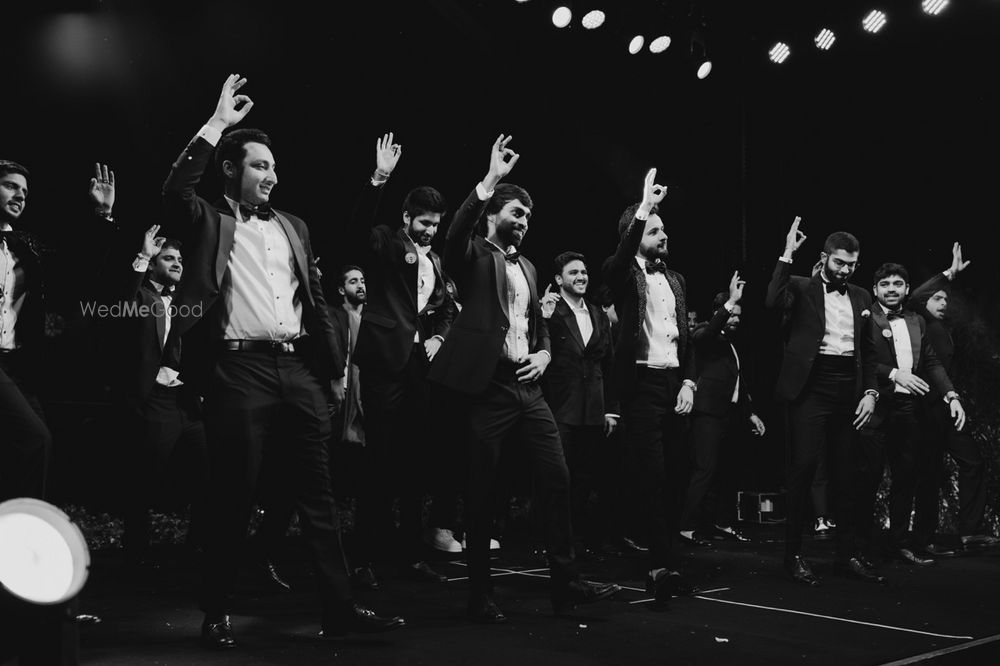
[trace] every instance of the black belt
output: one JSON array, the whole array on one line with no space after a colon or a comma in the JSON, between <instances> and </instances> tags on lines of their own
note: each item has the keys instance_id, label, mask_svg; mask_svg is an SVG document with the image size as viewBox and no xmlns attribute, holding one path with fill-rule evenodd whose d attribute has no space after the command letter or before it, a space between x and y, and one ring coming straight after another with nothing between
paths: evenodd
<instances>
[{"instance_id":1,"label":"black belt","mask_svg":"<svg viewBox=\"0 0 1000 666\"><path fill-rule=\"evenodd\" d=\"M262 353L277 354L293 354L297 352L295 341L248 340L221 340L220 345L221 349L225 351L238 351Z\"/></svg>"}]
</instances>

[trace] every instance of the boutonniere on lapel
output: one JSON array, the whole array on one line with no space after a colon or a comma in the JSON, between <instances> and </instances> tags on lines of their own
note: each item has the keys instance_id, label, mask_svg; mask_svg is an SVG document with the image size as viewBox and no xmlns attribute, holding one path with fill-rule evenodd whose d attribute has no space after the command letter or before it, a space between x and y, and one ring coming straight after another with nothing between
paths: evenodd
<instances>
[{"instance_id":1,"label":"boutonniere on lapel","mask_svg":"<svg viewBox=\"0 0 1000 666\"><path fill-rule=\"evenodd\" d=\"M413 264L417 262L417 257L415 253L411 252L407 252L404 257L405 262L408 264Z\"/></svg>"},{"instance_id":2,"label":"boutonniere on lapel","mask_svg":"<svg viewBox=\"0 0 1000 666\"><path fill-rule=\"evenodd\" d=\"M869 309L864 309L860 314L862 318L866 318L870 317L871 313Z\"/></svg>"}]
</instances>

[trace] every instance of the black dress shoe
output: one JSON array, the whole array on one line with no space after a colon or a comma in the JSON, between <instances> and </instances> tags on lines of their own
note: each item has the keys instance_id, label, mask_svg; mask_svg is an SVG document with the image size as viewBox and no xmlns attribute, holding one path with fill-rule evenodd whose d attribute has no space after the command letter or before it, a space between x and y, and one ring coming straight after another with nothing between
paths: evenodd
<instances>
[{"instance_id":1,"label":"black dress shoe","mask_svg":"<svg viewBox=\"0 0 1000 666\"><path fill-rule=\"evenodd\" d=\"M488 595L473 595L468 602L468 615L470 619L477 622L489 624L498 624L506 622L506 617L497 605L492 597Z\"/></svg>"},{"instance_id":2,"label":"black dress shoe","mask_svg":"<svg viewBox=\"0 0 1000 666\"><path fill-rule=\"evenodd\" d=\"M714 528L713 538L720 540L728 540L742 542L749 542L750 539L734 528L730 526L721 527L717 525Z\"/></svg>"},{"instance_id":3,"label":"black dress shoe","mask_svg":"<svg viewBox=\"0 0 1000 666\"><path fill-rule=\"evenodd\" d=\"M923 557L913 550L908 548L901 548L894 553L896 559L917 566L929 566L935 564L935 559L928 557Z\"/></svg>"},{"instance_id":4,"label":"black dress shoe","mask_svg":"<svg viewBox=\"0 0 1000 666\"><path fill-rule=\"evenodd\" d=\"M350 576L352 582L356 587L364 589L378 590L382 587L377 577L371 564L355 568L354 572Z\"/></svg>"},{"instance_id":5,"label":"black dress shoe","mask_svg":"<svg viewBox=\"0 0 1000 666\"><path fill-rule=\"evenodd\" d=\"M957 555L957 551L954 549L943 545L931 543L924 548L924 552L931 557L953 557Z\"/></svg>"},{"instance_id":6,"label":"black dress shoe","mask_svg":"<svg viewBox=\"0 0 1000 666\"><path fill-rule=\"evenodd\" d=\"M819 584L819 579L814 573L809 562L800 556L795 556L791 559L785 561L784 567L794 580L810 586L815 586Z\"/></svg>"},{"instance_id":7,"label":"black dress shoe","mask_svg":"<svg viewBox=\"0 0 1000 666\"><path fill-rule=\"evenodd\" d=\"M680 542L695 547L709 548L713 545L710 541L699 536L697 532L692 532L690 537L683 533L679 532L677 537Z\"/></svg>"},{"instance_id":8,"label":"black dress shoe","mask_svg":"<svg viewBox=\"0 0 1000 666\"><path fill-rule=\"evenodd\" d=\"M694 589L686 579L678 572L664 569L657 573L655 579L651 573L647 575L645 586L647 593L651 594L658 604L667 604L673 596L689 596L694 593Z\"/></svg>"},{"instance_id":9,"label":"black dress shoe","mask_svg":"<svg viewBox=\"0 0 1000 666\"><path fill-rule=\"evenodd\" d=\"M442 583L447 582L448 578L432 569L425 560L405 566L404 569L406 576L413 579L427 582Z\"/></svg>"},{"instance_id":10,"label":"black dress shoe","mask_svg":"<svg viewBox=\"0 0 1000 666\"><path fill-rule=\"evenodd\" d=\"M964 548L988 548L1000 545L1000 538L984 534L978 534L974 535L969 535L961 536L960 539Z\"/></svg>"},{"instance_id":11,"label":"black dress shoe","mask_svg":"<svg viewBox=\"0 0 1000 666\"><path fill-rule=\"evenodd\" d=\"M262 570L264 578L271 586L284 591L291 591L291 586L280 575L272 561L268 560L264 560L262 563Z\"/></svg>"},{"instance_id":12,"label":"black dress shoe","mask_svg":"<svg viewBox=\"0 0 1000 666\"><path fill-rule=\"evenodd\" d=\"M860 556L855 556L845 560L839 560L835 563L835 567L842 573L849 576L863 581L884 584L886 583L886 578L876 572L869 562Z\"/></svg>"},{"instance_id":13,"label":"black dress shoe","mask_svg":"<svg viewBox=\"0 0 1000 666\"><path fill-rule=\"evenodd\" d=\"M212 649L227 649L234 648L236 645L233 637L232 626L228 615L211 617L206 616L201 628L201 642L203 646Z\"/></svg>"},{"instance_id":14,"label":"black dress shoe","mask_svg":"<svg viewBox=\"0 0 1000 666\"><path fill-rule=\"evenodd\" d=\"M405 626L405 621L401 616L385 617L379 616L373 611L357 604L352 604L350 609L344 614L336 618L324 618L321 634L322 638L335 638L351 633L367 634L380 633L400 628Z\"/></svg>"},{"instance_id":15,"label":"black dress shoe","mask_svg":"<svg viewBox=\"0 0 1000 666\"><path fill-rule=\"evenodd\" d=\"M576 605L594 603L612 597L622 589L619 585L612 583L601 583L577 579L558 587L552 588L551 599L554 610L557 614L573 609Z\"/></svg>"},{"instance_id":16,"label":"black dress shoe","mask_svg":"<svg viewBox=\"0 0 1000 666\"><path fill-rule=\"evenodd\" d=\"M628 550L636 552L642 552L644 553L650 551L648 546L633 538L626 536L622 536L622 543Z\"/></svg>"}]
</instances>

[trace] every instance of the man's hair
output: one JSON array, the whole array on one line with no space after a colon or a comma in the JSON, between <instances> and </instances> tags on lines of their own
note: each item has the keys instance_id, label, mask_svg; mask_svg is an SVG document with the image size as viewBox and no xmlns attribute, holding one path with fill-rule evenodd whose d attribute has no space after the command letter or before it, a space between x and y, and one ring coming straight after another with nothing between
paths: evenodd
<instances>
[{"instance_id":1,"label":"man's hair","mask_svg":"<svg viewBox=\"0 0 1000 666\"><path fill-rule=\"evenodd\" d=\"M272 144L268 135L261 130L250 128L242 128L224 133L215 149L215 160L217 168L221 171L223 163L227 160L231 162L239 169L246 154L245 144L249 142L260 143L270 148Z\"/></svg>"},{"instance_id":2,"label":"man's hair","mask_svg":"<svg viewBox=\"0 0 1000 666\"><path fill-rule=\"evenodd\" d=\"M363 269L356 265L348 264L340 267L340 286L344 286L346 282L347 276L351 271L357 271L361 273L363 278L365 276Z\"/></svg>"},{"instance_id":3,"label":"man's hair","mask_svg":"<svg viewBox=\"0 0 1000 666\"><path fill-rule=\"evenodd\" d=\"M728 291L722 291L717 293L713 299L712 306L712 314L716 313L719 309L723 307L725 303L729 300L730 295Z\"/></svg>"},{"instance_id":4,"label":"man's hair","mask_svg":"<svg viewBox=\"0 0 1000 666\"><path fill-rule=\"evenodd\" d=\"M13 161L5 160L0 160L0 177L8 175L13 173L22 175L27 179L29 175L28 169L22 165Z\"/></svg>"},{"instance_id":5,"label":"man's hair","mask_svg":"<svg viewBox=\"0 0 1000 666\"><path fill-rule=\"evenodd\" d=\"M905 267L897 263L887 262L878 267L874 273L873 278L873 285L877 285L882 280L888 277L895 275L901 276L908 285L910 281L908 272Z\"/></svg>"},{"instance_id":6,"label":"man's hair","mask_svg":"<svg viewBox=\"0 0 1000 666\"><path fill-rule=\"evenodd\" d=\"M619 220L618 227L619 236L623 237L626 233L632 220L635 216L641 204L642 203L634 203L626 208L623 212ZM658 213L659 209L658 204L653 204L649 214Z\"/></svg>"},{"instance_id":7,"label":"man's hair","mask_svg":"<svg viewBox=\"0 0 1000 666\"><path fill-rule=\"evenodd\" d=\"M488 200L483 214L476 226L476 231L484 237L487 233L487 227L486 216L497 213L509 202L515 200L520 200L528 209L533 209L533 202L527 191L523 188L514 184L504 183L500 183L494 189L494 195Z\"/></svg>"},{"instance_id":8,"label":"man's hair","mask_svg":"<svg viewBox=\"0 0 1000 666\"><path fill-rule=\"evenodd\" d=\"M565 251L555 257L554 262L555 275L561 275L562 272L566 265L573 261L580 261L586 263L585 255L575 251Z\"/></svg>"},{"instance_id":9,"label":"man's hair","mask_svg":"<svg viewBox=\"0 0 1000 666\"><path fill-rule=\"evenodd\" d=\"M852 234L848 232L839 231L830 234L826 239L824 243L823 252L830 255L839 250L843 250L849 253L860 252L860 245L858 239Z\"/></svg>"},{"instance_id":10,"label":"man's hair","mask_svg":"<svg viewBox=\"0 0 1000 666\"><path fill-rule=\"evenodd\" d=\"M443 217L447 209L446 201L439 191L432 187L422 186L410 190L402 203L402 211L410 216L411 220L423 214L439 214Z\"/></svg>"},{"instance_id":11,"label":"man's hair","mask_svg":"<svg viewBox=\"0 0 1000 666\"><path fill-rule=\"evenodd\" d=\"M166 238L160 247L158 254L163 251L167 249L172 248L179 252L183 252L183 247L181 241L176 239Z\"/></svg>"}]
</instances>

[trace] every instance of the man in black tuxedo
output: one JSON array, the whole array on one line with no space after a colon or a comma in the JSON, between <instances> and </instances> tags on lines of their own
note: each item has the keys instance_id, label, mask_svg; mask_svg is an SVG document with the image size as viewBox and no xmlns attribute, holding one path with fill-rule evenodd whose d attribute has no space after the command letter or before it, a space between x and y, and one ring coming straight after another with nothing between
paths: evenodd
<instances>
[{"instance_id":1,"label":"man in black tuxedo","mask_svg":"<svg viewBox=\"0 0 1000 666\"><path fill-rule=\"evenodd\" d=\"M569 251L556 256L554 279L558 293L547 290L541 300L542 316L547 319L552 357L543 379L543 393L556 421L571 480L571 511L574 533L580 544L576 550L578 556L600 548L610 529L610 519L605 508L609 500L604 461L605 438L610 437L617 426L620 414L611 378L614 361L614 353L610 322L603 310L585 300L589 279L585 256ZM601 512L593 516L588 508L590 494L596 491Z\"/></svg>"},{"instance_id":2,"label":"man in black tuxedo","mask_svg":"<svg viewBox=\"0 0 1000 666\"><path fill-rule=\"evenodd\" d=\"M817 464L824 448L834 487L837 534L837 568L852 576L876 582L885 581L856 550L853 517L856 466L853 458L854 428L863 426L874 410L877 390L868 385L865 397L858 403L863 387L861 336L864 322L873 304L869 292L847 282L857 267L860 249L857 239L847 232L836 232L827 237L821 255L822 269L809 277L790 275L793 255L807 238L799 228L800 218L796 217L786 237L785 249L777 263L767 291L766 306L781 313L785 334L784 354L776 388L777 398L788 403L790 432L786 484L786 544L784 566L794 579L812 586L820 582L801 553L808 502Z\"/></svg>"},{"instance_id":3,"label":"man in black tuxedo","mask_svg":"<svg viewBox=\"0 0 1000 666\"><path fill-rule=\"evenodd\" d=\"M1000 539L984 532L984 517L987 497L986 466L978 445L969 433L970 428L956 430L952 425L948 406L943 401L944 396L932 388L924 398L924 406L920 410L923 438L919 457L912 545L933 555L952 555L955 551L947 544L934 541L938 525L939 491L944 479L943 455L946 451L953 458L958 470L957 545L967 550L1000 545ZM955 242L952 249L952 264L947 270L936 274L912 291L905 306L920 315L926 323L926 336L948 376L953 378L956 367L954 362L955 346L950 330L949 300L951 290L950 283L971 263L963 258L961 245Z\"/></svg>"},{"instance_id":4,"label":"man in black tuxedo","mask_svg":"<svg viewBox=\"0 0 1000 666\"><path fill-rule=\"evenodd\" d=\"M327 442L331 435L326 390L343 398L344 359L327 308L304 221L269 207L269 198L278 178L268 136L259 130L221 132L242 120L254 104L246 95L236 93L247 80L231 74L225 82L214 114L175 162L163 188L168 221L187 231L188 260L170 336L184 341L184 356L170 358L168 365L181 370L180 380L194 382L204 393L205 421L211 456L210 528L200 606L206 615L202 628L203 642L210 647L227 648L235 645L228 613L238 558L242 546L263 455L283 458L294 475L285 486L295 490L305 542L314 558L323 608L323 633L328 636L354 631L382 631L404 625L402 618L383 618L353 603L329 473ZM194 190L214 152L225 182L225 197L212 204L198 196ZM168 354L175 350L172 338L166 345Z\"/></svg>"},{"instance_id":5,"label":"man in black tuxedo","mask_svg":"<svg viewBox=\"0 0 1000 666\"><path fill-rule=\"evenodd\" d=\"M115 369L112 384L114 394L123 416L122 445L130 470L125 501L123 546L130 561L141 564L148 557L150 530L149 510L154 501L172 495L168 481L181 477L186 481L186 494L192 500L188 544L198 546L203 539L203 512L208 470L207 452L199 396L179 378L176 370L162 364L163 351L170 331L174 292L183 277L183 260L180 241L156 236L160 225L153 225L145 233L141 249L133 261L127 278L122 281L119 302L135 311L135 316L123 316L113 336L115 342Z\"/></svg>"},{"instance_id":6,"label":"man in black tuxedo","mask_svg":"<svg viewBox=\"0 0 1000 666\"><path fill-rule=\"evenodd\" d=\"M605 280L613 292L619 324L614 377L622 403L626 443L633 473L637 475L639 499L648 530L650 567L645 585L661 607L675 594L690 594L693 590L677 569L673 547L680 501L686 419L692 408L695 388L693 357L687 322L685 278L666 266L668 236L657 205L665 198L667 187L655 183L656 169L651 169L645 177L641 203L628 206L618 222L620 241L614 255L604 262Z\"/></svg>"},{"instance_id":7,"label":"man in black tuxedo","mask_svg":"<svg viewBox=\"0 0 1000 666\"><path fill-rule=\"evenodd\" d=\"M918 415L922 404L921 397L929 393L931 385L949 408L951 421L959 432L964 425L965 415L960 400L926 333L926 324L918 314L902 307L909 290L909 274L900 264L886 263L875 270L873 292L878 302L864 328L865 360L866 373L874 377L879 393L876 409L862 431L859 452L861 492L858 507L858 529L863 541L868 536L870 550L874 550L882 528L874 522L874 508L877 491L888 459L892 479L889 497L889 550L894 558L918 566L933 565L934 559L927 553L914 547L907 538L913 506L922 427Z\"/></svg>"},{"instance_id":8,"label":"man in black tuxedo","mask_svg":"<svg viewBox=\"0 0 1000 666\"><path fill-rule=\"evenodd\" d=\"M372 562L394 560L406 576L442 583L448 579L434 571L423 558L421 537L424 494L430 491L437 443L428 434L432 432L427 372L449 330L454 314L454 305L445 285L440 258L430 247L447 207L442 195L432 187L417 187L407 194L402 205L401 224L388 225L379 222L378 205L385 185L398 163L402 150L389 132L376 142L376 170L365 185L356 207L351 230L356 250L365 252L361 263L366 266L367 302L363 312L353 360L364 374L360 397L366 412L365 482L359 495L355 528L361 573L369 585L377 580ZM399 533L396 537L393 502L399 496Z\"/></svg>"},{"instance_id":9,"label":"man in black tuxedo","mask_svg":"<svg viewBox=\"0 0 1000 666\"><path fill-rule=\"evenodd\" d=\"M557 613L570 604L593 602L613 595L621 588L612 584L598 584L580 580L574 563L570 517L569 476L552 413L543 397L539 382L551 359L548 330L539 308L536 269L518 250L528 227L533 202L524 188L500 183L520 157L507 146L511 137L500 135L493 144L488 173L457 211L446 237L445 268L458 285L464 306L437 354L429 379L468 397L466 408L472 434L469 453L471 470L466 501L467 546L471 595L468 610L474 620L496 623L506 619L494 600L489 563L489 548L496 469L506 435L519 430L533 466L539 512L545 525L554 607Z\"/></svg>"},{"instance_id":10,"label":"man in black tuxedo","mask_svg":"<svg viewBox=\"0 0 1000 666\"><path fill-rule=\"evenodd\" d=\"M697 325L691 335L695 351L695 372L698 388L695 394L691 423L690 444L693 465L680 520L680 540L702 546L711 544L698 532L717 538L744 541L749 540L735 529L736 485L740 447L744 446L745 423L749 422L755 435L762 436L765 431L764 423L752 410L752 401L742 370L742 364L734 343L742 312L740 302L745 284L736 271L731 279L728 291L718 293L713 302L713 314L710 320Z\"/></svg>"}]
</instances>

